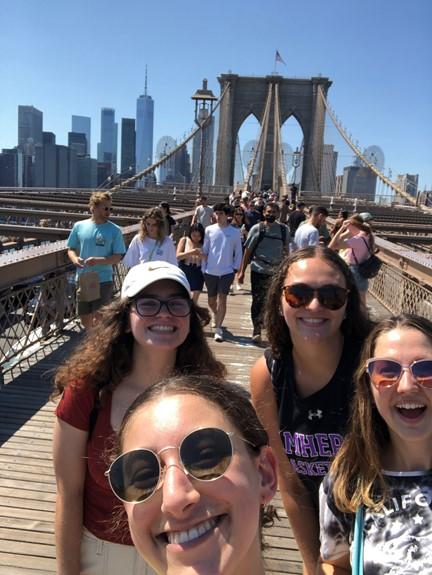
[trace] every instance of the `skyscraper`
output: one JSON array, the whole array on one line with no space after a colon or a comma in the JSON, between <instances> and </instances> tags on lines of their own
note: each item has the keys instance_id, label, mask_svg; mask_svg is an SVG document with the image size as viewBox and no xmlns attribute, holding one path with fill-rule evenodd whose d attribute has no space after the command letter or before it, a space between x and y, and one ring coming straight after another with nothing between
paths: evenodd
<instances>
[{"instance_id":1,"label":"skyscraper","mask_svg":"<svg viewBox=\"0 0 432 575\"><path fill-rule=\"evenodd\" d=\"M135 173L135 145L136 141L135 126L135 120L132 118L122 118L121 131L121 175L130 176Z\"/></svg>"},{"instance_id":2,"label":"skyscraper","mask_svg":"<svg viewBox=\"0 0 432 575\"><path fill-rule=\"evenodd\" d=\"M214 118L211 118L210 120L202 130L202 135L203 139L202 146L203 153L202 178L202 183L211 185L213 182L213 174L214 154L213 150L214 136ZM192 183L198 183L199 181L201 142L201 132L199 132L193 137L192 156ZM201 126L210 114L209 109L205 108L200 108L198 115L198 122Z\"/></svg>"},{"instance_id":3,"label":"skyscraper","mask_svg":"<svg viewBox=\"0 0 432 575\"><path fill-rule=\"evenodd\" d=\"M344 166L342 186L342 196L354 197L355 198L360 198L364 200L375 201L375 193L377 176L368 167L356 166Z\"/></svg>"},{"instance_id":4,"label":"skyscraper","mask_svg":"<svg viewBox=\"0 0 432 575\"><path fill-rule=\"evenodd\" d=\"M43 114L41 111L32 106L28 106L18 105L18 145L25 155L34 156L36 146L42 145L42 136Z\"/></svg>"},{"instance_id":5,"label":"skyscraper","mask_svg":"<svg viewBox=\"0 0 432 575\"><path fill-rule=\"evenodd\" d=\"M142 171L152 163L153 151L153 135L154 113L154 101L147 93L147 70L146 70L144 94L137 99L136 120L136 173Z\"/></svg>"},{"instance_id":6,"label":"skyscraper","mask_svg":"<svg viewBox=\"0 0 432 575\"><path fill-rule=\"evenodd\" d=\"M77 156L87 156L87 137L85 133L75 132L68 132L68 147L76 151Z\"/></svg>"},{"instance_id":7,"label":"skyscraper","mask_svg":"<svg viewBox=\"0 0 432 575\"><path fill-rule=\"evenodd\" d=\"M72 132L78 133L85 134L87 143L86 154L91 156L91 118L83 116L72 115Z\"/></svg>"},{"instance_id":8,"label":"skyscraper","mask_svg":"<svg viewBox=\"0 0 432 575\"><path fill-rule=\"evenodd\" d=\"M321 174L321 195L330 196L335 195L336 179L336 172L338 153L334 149L333 145L324 144L323 149L323 156Z\"/></svg>"},{"instance_id":9,"label":"skyscraper","mask_svg":"<svg viewBox=\"0 0 432 575\"><path fill-rule=\"evenodd\" d=\"M117 169L117 125L115 122L115 110L111 108L101 108L101 139L98 145L98 162L111 164L111 173L116 173Z\"/></svg>"}]
</instances>

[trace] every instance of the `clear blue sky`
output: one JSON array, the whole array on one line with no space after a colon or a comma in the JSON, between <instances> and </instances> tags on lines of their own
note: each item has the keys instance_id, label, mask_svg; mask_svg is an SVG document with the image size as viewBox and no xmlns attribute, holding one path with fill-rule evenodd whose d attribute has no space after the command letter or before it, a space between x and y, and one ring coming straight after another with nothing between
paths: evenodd
<instances>
[{"instance_id":1,"label":"clear blue sky","mask_svg":"<svg viewBox=\"0 0 432 575\"><path fill-rule=\"evenodd\" d=\"M72 114L92 116L92 152L94 156L99 135L100 107L114 107L118 123L122 117L134 117L137 96L143 92L145 64L149 71L149 92L155 100L155 141L166 133L178 139L193 125L193 104L190 98L206 76L215 94L219 94L218 75L230 71L238 74L263 76L273 71L275 49L279 50L287 66L278 65L278 72L285 76L311 77L320 74L333 80L328 97L340 119L362 146L378 145L385 151L386 165L394 173L420 173L420 189L432 187L432 76L431 72L432 38L430 27L432 20L432 2L428 0L365 0L358 2L347 0L221 0L212 3L195 0L167 0L154 2L142 0L0 0L1 27L0 44L0 148L16 146L17 142L17 108L18 104L33 105L44 112L44 130L56 133L57 143L66 144Z\"/></svg>"}]
</instances>

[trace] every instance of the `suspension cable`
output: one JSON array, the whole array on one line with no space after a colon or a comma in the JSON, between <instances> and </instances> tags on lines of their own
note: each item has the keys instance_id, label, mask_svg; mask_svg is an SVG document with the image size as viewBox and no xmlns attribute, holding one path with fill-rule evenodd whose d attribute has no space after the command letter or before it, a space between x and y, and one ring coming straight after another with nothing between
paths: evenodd
<instances>
[{"instance_id":1,"label":"suspension cable","mask_svg":"<svg viewBox=\"0 0 432 575\"><path fill-rule=\"evenodd\" d=\"M184 140L158 161L131 177L125 180L120 184L117 185L110 189L110 192L115 192L127 187L142 178L151 173L161 165L168 160L184 147L199 131L205 129L212 119L215 112L221 103L230 87L230 83L227 82L223 90L219 99L211 112L204 121L193 130Z\"/></svg>"},{"instance_id":2,"label":"suspension cable","mask_svg":"<svg viewBox=\"0 0 432 575\"><path fill-rule=\"evenodd\" d=\"M322 90L322 86L318 86L318 91L326 109L336 128L349 147L353 150L356 155L381 181L389 187L397 194L401 196L413 205L416 205L416 199L411 196L394 183L374 165L368 160L357 146L357 145L353 143L338 120L330 107Z\"/></svg>"},{"instance_id":3,"label":"suspension cable","mask_svg":"<svg viewBox=\"0 0 432 575\"><path fill-rule=\"evenodd\" d=\"M267 99L263 116L263 120L258 141L257 145L254 150L253 155L248 165L248 169L244 183L244 189L247 191L249 188L249 183L252 176L256 161L257 161L259 151L261 152L261 156L263 156L263 152L261 151L264 135L266 140L265 130L265 126L268 125L268 119L271 102L272 88L272 84L269 84Z\"/></svg>"}]
</instances>

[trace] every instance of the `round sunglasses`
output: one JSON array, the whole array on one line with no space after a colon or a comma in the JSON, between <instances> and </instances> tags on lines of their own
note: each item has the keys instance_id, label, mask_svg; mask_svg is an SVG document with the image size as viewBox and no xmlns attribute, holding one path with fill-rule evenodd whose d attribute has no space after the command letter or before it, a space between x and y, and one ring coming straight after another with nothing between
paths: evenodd
<instances>
[{"instance_id":1,"label":"round sunglasses","mask_svg":"<svg viewBox=\"0 0 432 575\"><path fill-rule=\"evenodd\" d=\"M286 301L289 306L295 308L305 307L310 304L315 297L317 297L320 305L330 310L338 310L346 303L349 290L336 285L324 285L317 288L301 283L283 286L282 290Z\"/></svg>"},{"instance_id":2,"label":"round sunglasses","mask_svg":"<svg viewBox=\"0 0 432 575\"><path fill-rule=\"evenodd\" d=\"M119 456L105 473L108 478L112 491L118 499L130 503L141 503L149 499L158 489L162 485L164 473L166 468L160 458L160 454L169 449L178 449L181 465L185 474L196 480L206 482L217 480L223 476L231 463L234 450L232 440L234 433L217 428L205 428L196 430L185 436L179 446L168 446L156 452L146 448L139 448L125 453ZM249 444L253 444L242 438L238 438Z\"/></svg>"},{"instance_id":3,"label":"round sunglasses","mask_svg":"<svg viewBox=\"0 0 432 575\"><path fill-rule=\"evenodd\" d=\"M170 314L176 317L185 317L190 314L192 302L193 300L182 297L173 297L166 300L161 300L156 298L144 297L134 299L134 305L137 312L141 317L149 317L156 316L164 305Z\"/></svg>"},{"instance_id":4,"label":"round sunglasses","mask_svg":"<svg viewBox=\"0 0 432 575\"><path fill-rule=\"evenodd\" d=\"M391 387L400 381L404 371L409 371L416 382L423 387L432 389L432 360L428 359L424 359L415 361L409 365L404 365L395 360L372 358L366 362L366 370L373 385L378 389Z\"/></svg>"}]
</instances>

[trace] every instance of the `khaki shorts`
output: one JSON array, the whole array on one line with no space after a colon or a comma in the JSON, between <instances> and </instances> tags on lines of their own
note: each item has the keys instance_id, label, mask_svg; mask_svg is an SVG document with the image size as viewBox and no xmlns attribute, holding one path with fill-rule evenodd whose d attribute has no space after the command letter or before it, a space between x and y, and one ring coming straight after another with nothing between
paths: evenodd
<instances>
[{"instance_id":1,"label":"khaki shorts","mask_svg":"<svg viewBox=\"0 0 432 575\"><path fill-rule=\"evenodd\" d=\"M81 545L81 568L80 575L157 575L155 571L149 566L144 561L137 552L134 546L118 544L99 539L84 527Z\"/></svg>"},{"instance_id":2,"label":"khaki shorts","mask_svg":"<svg viewBox=\"0 0 432 575\"><path fill-rule=\"evenodd\" d=\"M113 290L113 282L104 282L100 284L100 295L99 299L89 302L79 301L79 293L77 290L77 311L79 316L82 316L95 313L98 309L107 304L112 300Z\"/></svg>"}]
</instances>

